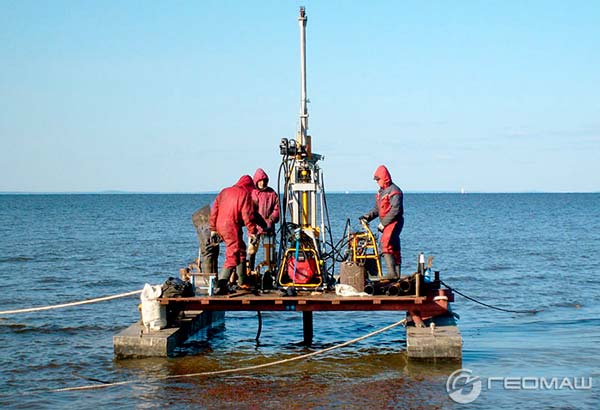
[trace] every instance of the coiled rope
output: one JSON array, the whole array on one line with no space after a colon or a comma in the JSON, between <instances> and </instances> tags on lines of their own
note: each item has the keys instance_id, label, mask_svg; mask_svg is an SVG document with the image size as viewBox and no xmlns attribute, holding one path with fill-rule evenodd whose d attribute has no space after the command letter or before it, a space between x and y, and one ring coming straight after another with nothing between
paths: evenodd
<instances>
[{"instance_id":1,"label":"coiled rope","mask_svg":"<svg viewBox=\"0 0 600 410\"><path fill-rule=\"evenodd\" d=\"M527 314L534 314L542 311L533 309L531 310L517 310L502 308L487 304L465 294L450 286L444 282L440 280L441 285L442 284L452 291L462 296L467 299L486 307L500 311L512 313Z\"/></svg>"},{"instance_id":2,"label":"coiled rope","mask_svg":"<svg viewBox=\"0 0 600 410\"><path fill-rule=\"evenodd\" d=\"M74 302L62 304L39 307L20 309L14 310L0 311L0 316L23 313L34 312L55 309L100 302L139 294L143 291L141 290L133 291L110 296L101 297L97 298Z\"/></svg>"},{"instance_id":3,"label":"coiled rope","mask_svg":"<svg viewBox=\"0 0 600 410\"><path fill-rule=\"evenodd\" d=\"M139 384L153 382L162 380L173 379L188 378L202 376L210 376L234 373L264 368L291 362L300 360L325 353L336 349L350 345L389 330L398 326L406 324L406 318L365 335L334 346L313 352L286 359L279 360L263 364L224 370L200 372L180 375L171 375L159 378L149 381L131 380L93 385L88 385L50 390L50 392L57 392L76 391L97 389L122 385Z\"/></svg>"}]
</instances>

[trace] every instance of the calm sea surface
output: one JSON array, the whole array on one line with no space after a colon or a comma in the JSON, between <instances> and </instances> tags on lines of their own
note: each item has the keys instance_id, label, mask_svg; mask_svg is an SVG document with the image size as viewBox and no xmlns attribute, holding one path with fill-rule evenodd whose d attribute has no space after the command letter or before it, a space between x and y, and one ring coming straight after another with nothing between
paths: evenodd
<instances>
[{"instance_id":1,"label":"calm sea surface","mask_svg":"<svg viewBox=\"0 0 600 410\"><path fill-rule=\"evenodd\" d=\"M596 409L600 407L600 194L405 194L405 226L402 236L404 273L413 272L418 252L435 255L434 267L448 284L489 304L511 309L544 309L536 315L511 314L487 309L457 295L453 308L460 316L459 325L464 341L462 366L485 381L495 377L525 378L525 389L503 389L500 381L484 387L479 398L469 405L454 404L445 390L447 376L462 365L415 364L405 359L405 329L399 328L321 356L256 371L218 377L160 380L165 376L247 366L283 359L338 344L398 321L404 314L389 312L314 313L315 343L310 349L302 346L302 320L299 312L263 313L263 328L259 346L254 340L257 328L256 313L228 313L224 325L199 336L185 348L186 354L175 358L114 361L112 336L138 319L137 296L84 306L0 318L0 407L5 408L358 408ZM195 258L197 247L191 212L214 199L214 195L0 195L0 310L49 305L142 289L144 283L159 284ZM328 198L335 242L341 236L346 217L357 227L356 218L373 205L373 195L331 194ZM528 389L541 378L592 377L592 390ZM94 384L90 379L109 381L139 380L148 382L81 392L50 393L49 389Z\"/></svg>"}]
</instances>

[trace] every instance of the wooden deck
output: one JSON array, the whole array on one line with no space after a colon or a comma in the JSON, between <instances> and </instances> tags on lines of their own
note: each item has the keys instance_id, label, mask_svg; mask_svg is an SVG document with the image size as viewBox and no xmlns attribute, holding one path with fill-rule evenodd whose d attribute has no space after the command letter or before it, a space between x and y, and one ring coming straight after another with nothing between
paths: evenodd
<instances>
[{"instance_id":1,"label":"wooden deck","mask_svg":"<svg viewBox=\"0 0 600 410\"><path fill-rule=\"evenodd\" d=\"M242 291L224 296L199 296L184 298L159 298L160 302L181 311L275 311L302 312L304 344L310 346L313 339L313 312L318 311L403 311L407 312L407 317L412 320L417 327L424 327L424 320L450 314L449 303L454 301L454 295L450 289L425 289L424 296L378 296L348 297L338 296L335 292L329 291L317 292L301 291L295 296L284 296L278 291L272 291L256 294L246 291ZM439 352L435 351L429 351L418 353L423 357L442 357ZM412 341L413 349L425 349L413 336ZM461 350L461 344L453 343L452 355ZM427 342L432 346L438 345Z\"/></svg>"},{"instance_id":2,"label":"wooden deck","mask_svg":"<svg viewBox=\"0 0 600 410\"><path fill-rule=\"evenodd\" d=\"M346 297L339 296L332 292L298 292L298 296L282 296L280 292L274 291L257 295L246 291L240 291L236 293L224 296L200 296L184 298L163 298L159 299L162 304L177 306L180 310L229 311L300 311L304 312L321 311L405 311L414 316L430 317L447 314L449 303L454 301L454 296L450 290L446 289L430 291L427 295L419 297L411 296L380 296Z\"/></svg>"}]
</instances>

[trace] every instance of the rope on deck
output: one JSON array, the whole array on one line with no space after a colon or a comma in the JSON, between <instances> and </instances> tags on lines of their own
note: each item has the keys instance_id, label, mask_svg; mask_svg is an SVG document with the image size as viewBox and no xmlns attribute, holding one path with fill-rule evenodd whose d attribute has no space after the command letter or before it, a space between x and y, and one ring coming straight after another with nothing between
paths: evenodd
<instances>
[{"instance_id":1,"label":"rope on deck","mask_svg":"<svg viewBox=\"0 0 600 410\"><path fill-rule=\"evenodd\" d=\"M62 308L80 305L95 303L134 295L139 294L143 291L141 290L133 291L110 296L101 297L97 298L74 302L62 304L39 307L20 309L14 310L0 311L0 316L7 315L41 311Z\"/></svg>"},{"instance_id":2,"label":"rope on deck","mask_svg":"<svg viewBox=\"0 0 600 410\"><path fill-rule=\"evenodd\" d=\"M151 381L144 381L147 383L163 380L172 379L188 378L202 376L210 376L234 373L264 368L304 359L331 351L343 347L350 345L389 330L398 326L406 324L406 318L397 322L365 335L331 347L286 359L278 360L273 362L250 366L231 369L193 373L180 375L171 375L155 379ZM139 384L145 383L140 380L131 380L95 385L88 385L49 390L52 392L57 392L76 391L97 389L122 385Z\"/></svg>"}]
</instances>

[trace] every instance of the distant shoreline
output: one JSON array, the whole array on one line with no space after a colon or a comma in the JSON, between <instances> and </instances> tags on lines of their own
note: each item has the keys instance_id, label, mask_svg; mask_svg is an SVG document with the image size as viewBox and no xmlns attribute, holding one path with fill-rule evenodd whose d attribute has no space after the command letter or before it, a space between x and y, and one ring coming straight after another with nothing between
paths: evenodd
<instances>
[{"instance_id":1,"label":"distant shoreline","mask_svg":"<svg viewBox=\"0 0 600 410\"><path fill-rule=\"evenodd\" d=\"M174 192L116 191L99 191L81 192L75 191L71 192L67 191L47 192L42 191L38 192L20 191L0 191L0 195L216 195L219 191L187 192ZM463 193L458 191L417 191L405 190L404 194L449 194L462 195L485 194L598 194L600 191L468 191ZM358 191L337 191L333 190L326 193L331 194L345 194L349 195L356 194L373 194L376 190Z\"/></svg>"}]
</instances>

